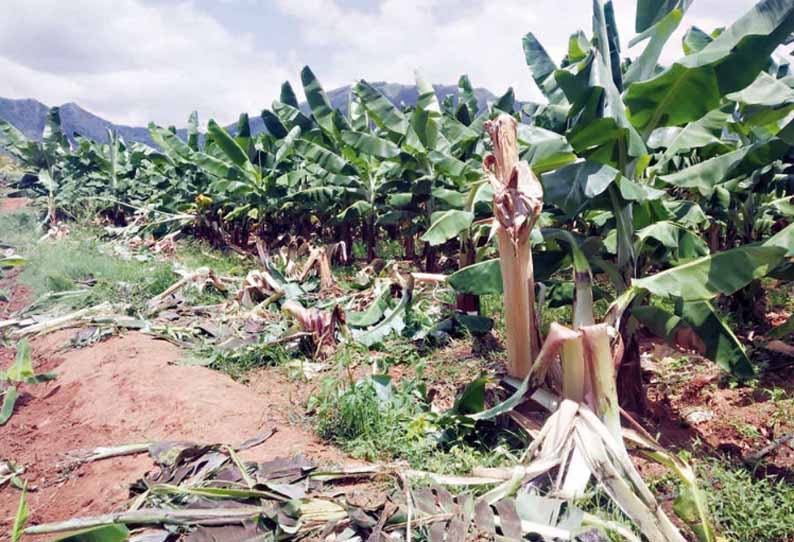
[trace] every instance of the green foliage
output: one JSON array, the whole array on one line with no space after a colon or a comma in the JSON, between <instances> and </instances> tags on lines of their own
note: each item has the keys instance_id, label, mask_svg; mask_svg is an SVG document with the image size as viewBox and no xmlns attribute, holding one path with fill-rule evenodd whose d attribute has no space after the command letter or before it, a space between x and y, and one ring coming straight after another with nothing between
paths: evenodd
<instances>
[{"instance_id":1,"label":"green foliage","mask_svg":"<svg viewBox=\"0 0 794 542\"><path fill-rule=\"evenodd\" d=\"M393 384L388 376L377 375L360 380L350 385L342 384L334 377L325 379L318 394L311 397L308 408L315 413L315 427L321 437L335 442L356 457L372 460L409 456L427 445L421 426L421 416L428 413L424 387L415 380Z\"/></svg>"},{"instance_id":2,"label":"green foliage","mask_svg":"<svg viewBox=\"0 0 794 542\"><path fill-rule=\"evenodd\" d=\"M149 299L163 291L178 278L168 263L151 260L139 261L135 258L125 259L112 253L112 246L103 244L95 239L90 232L76 230L69 237L55 241L45 241L34 246L28 256L29 261L20 276L20 281L29 286L37 297L45 294L78 290L87 290L84 295L67 298L63 302L75 307L95 305L105 301L128 304L134 309L141 309Z\"/></svg>"},{"instance_id":3,"label":"green foliage","mask_svg":"<svg viewBox=\"0 0 794 542\"><path fill-rule=\"evenodd\" d=\"M6 244L15 248L18 253L25 253L26 249L35 242L41 233L35 211L31 209L21 209L11 213L0 213L0 232L2 232L0 239L0 243Z\"/></svg>"},{"instance_id":4,"label":"green foliage","mask_svg":"<svg viewBox=\"0 0 794 542\"><path fill-rule=\"evenodd\" d=\"M701 476L708 496L710 510L713 516L718 532L730 542L755 542L782 541L794 539L794 488L783 479L756 477L745 469L728 467L718 461L710 461L701 468Z\"/></svg>"},{"instance_id":5,"label":"green foliage","mask_svg":"<svg viewBox=\"0 0 794 542\"><path fill-rule=\"evenodd\" d=\"M203 364L207 364L214 369L222 371L237 381L246 382L248 373L257 368L266 367L283 366L300 354L289 350L280 345L253 344L244 347L225 351L215 350L207 352L197 352L192 355L206 360Z\"/></svg>"}]
</instances>

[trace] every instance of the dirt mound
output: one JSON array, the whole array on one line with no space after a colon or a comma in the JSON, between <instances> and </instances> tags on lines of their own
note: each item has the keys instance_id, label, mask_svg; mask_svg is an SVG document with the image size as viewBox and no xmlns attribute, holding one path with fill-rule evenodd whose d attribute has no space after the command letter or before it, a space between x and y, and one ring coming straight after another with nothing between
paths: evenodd
<instances>
[{"instance_id":1,"label":"dirt mound","mask_svg":"<svg viewBox=\"0 0 794 542\"><path fill-rule=\"evenodd\" d=\"M130 333L83 349L58 352L73 333L66 330L35 341L33 345L36 371L57 371L59 377L51 382L27 388L8 424L0 429L0 456L26 467L25 478L39 489L29 495L32 522L38 523L108 512L118 508L127 500L129 484L138 478L152 465L147 455L121 457L84 465L73 470L63 469L64 453L80 449L161 440L183 440L237 444L270 427L277 427L277 433L263 444L243 453L246 458L264 460L300 452L322 463L344 462L344 456L337 450L322 444L310 431L289 424L290 398L279 385L260 386L258 393L216 371L201 367L172 365L183 356L176 346L138 333ZM18 490L6 487L0 493L0 525L12 521L19 496ZM0 347L0 366L7 367L14 354Z\"/></svg>"},{"instance_id":2,"label":"dirt mound","mask_svg":"<svg viewBox=\"0 0 794 542\"><path fill-rule=\"evenodd\" d=\"M28 205L31 201L29 198L20 197L16 198L0 198L0 212L13 212L22 208Z\"/></svg>"}]
</instances>

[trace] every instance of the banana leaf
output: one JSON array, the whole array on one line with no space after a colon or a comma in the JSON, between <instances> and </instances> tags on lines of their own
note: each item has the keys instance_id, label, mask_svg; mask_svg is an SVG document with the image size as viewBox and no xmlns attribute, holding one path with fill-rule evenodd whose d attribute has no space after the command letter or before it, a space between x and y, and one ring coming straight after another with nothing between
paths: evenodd
<instances>
[{"instance_id":1,"label":"banana leaf","mask_svg":"<svg viewBox=\"0 0 794 542\"><path fill-rule=\"evenodd\" d=\"M678 126L698 119L719 105L723 96L748 86L766 66L770 55L794 30L794 4L785 0L761 0L745 15L728 28L700 51L680 59L656 77L629 85L624 97L632 124L647 137L658 126Z\"/></svg>"}]
</instances>

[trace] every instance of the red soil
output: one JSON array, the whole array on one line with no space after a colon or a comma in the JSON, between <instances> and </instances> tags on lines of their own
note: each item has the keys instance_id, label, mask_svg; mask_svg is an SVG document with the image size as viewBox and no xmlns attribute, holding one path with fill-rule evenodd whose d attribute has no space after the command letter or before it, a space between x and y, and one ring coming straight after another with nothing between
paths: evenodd
<instances>
[{"instance_id":1,"label":"red soil","mask_svg":"<svg viewBox=\"0 0 794 542\"><path fill-rule=\"evenodd\" d=\"M4 198L0 199L0 212L12 212L17 210L28 205L31 200L23 197L17 198Z\"/></svg>"},{"instance_id":2,"label":"red soil","mask_svg":"<svg viewBox=\"0 0 794 542\"><path fill-rule=\"evenodd\" d=\"M278 431L263 444L242 453L248 459L265 460L300 452L322 463L343 462L344 456L337 450L323 444L307 429L292 426L287 418L291 407L289 394L283 393L282 385L259 386L257 391L235 382L222 373L202 367L172 365L183 356L174 345L137 333L131 333L79 350L59 351L72 332L64 331L36 340L33 344L35 369L39 372L55 370L59 375L54 381L24 388L25 396L19 400L13 417L0 431L0 456L27 467L24 476L38 490L28 495L32 524L109 512L122 507L127 500L129 485L153 466L147 454L115 458L84 465L73 470L63 468L65 453L74 450L160 440L188 440L200 442L238 444L270 427L277 427ZM7 486L0 490L0 530L13 519L20 492ZM6 368L15 354L7 348L0 347L0 367Z\"/></svg>"}]
</instances>

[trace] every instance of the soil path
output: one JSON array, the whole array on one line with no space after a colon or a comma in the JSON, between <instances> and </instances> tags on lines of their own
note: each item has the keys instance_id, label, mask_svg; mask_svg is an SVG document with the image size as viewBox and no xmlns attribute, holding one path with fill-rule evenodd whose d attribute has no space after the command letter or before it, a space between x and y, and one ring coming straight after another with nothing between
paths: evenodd
<instances>
[{"instance_id":1,"label":"soil path","mask_svg":"<svg viewBox=\"0 0 794 542\"><path fill-rule=\"evenodd\" d=\"M55 371L59 374L55 381L26 388L9 423L0 429L0 456L27 467L24 477L38 490L29 494L32 524L60 520L76 516L104 513L120 508L127 501L129 484L143 475L153 465L146 454L109 459L84 465L72 470L64 467L64 453L74 450L160 440L187 440L201 442L238 444L268 428L276 427L277 431L267 442L243 453L244 457L260 460L301 453L323 463L346 462L341 452L320 442L307 428L293 425L288 421L293 407L280 379L273 374L274 385L266 387L267 372L259 373L256 391L232 380L224 374L202 367L173 365L182 357L178 347L139 333L129 333L83 349L62 351L73 332L63 331L33 341L36 372ZM13 519L20 491L7 487L0 491L0 532L7 532L5 527ZM11 363L14 352L0 346L0 367L5 368Z\"/></svg>"}]
</instances>

